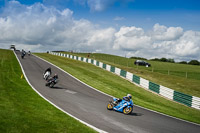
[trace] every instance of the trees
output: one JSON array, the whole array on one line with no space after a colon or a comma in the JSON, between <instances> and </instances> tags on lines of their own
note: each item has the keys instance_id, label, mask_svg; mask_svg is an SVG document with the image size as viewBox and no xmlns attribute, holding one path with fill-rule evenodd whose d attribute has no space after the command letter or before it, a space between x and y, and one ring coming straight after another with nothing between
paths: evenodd
<instances>
[{"instance_id":1,"label":"trees","mask_svg":"<svg viewBox=\"0 0 200 133\"><path fill-rule=\"evenodd\" d=\"M182 62L178 62L181 64L189 64L185 61L180 61Z\"/></svg>"},{"instance_id":2,"label":"trees","mask_svg":"<svg viewBox=\"0 0 200 133\"><path fill-rule=\"evenodd\" d=\"M162 57L164 58L162 58L158 59L160 58L150 59L153 61L157 61L166 62L175 63L174 59L170 58L167 58L169 59Z\"/></svg>"},{"instance_id":3,"label":"trees","mask_svg":"<svg viewBox=\"0 0 200 133\"><path fill-rule=\"evenodd\" d=\"M187 64L194 65L200 65L200 62L197 60L192 60Z\"/></svg>"}]
</instances>

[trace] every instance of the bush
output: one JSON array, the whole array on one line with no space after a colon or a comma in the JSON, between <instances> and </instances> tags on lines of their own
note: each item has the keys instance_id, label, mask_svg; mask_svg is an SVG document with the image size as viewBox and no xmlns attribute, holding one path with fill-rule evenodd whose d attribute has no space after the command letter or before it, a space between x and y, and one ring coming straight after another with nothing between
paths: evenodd
<instances>
[{"instance_id":1,"label":"bush","mask_svg":"<svg viewBox=\"0 0 200 133\"><path fill-rule=\"evenodd\" d=\"M175 63L174 59L168 58L170 59L167 59L163 57L163 58L158 59L160 58L150 59L153 61L157 61L166 62Z\"/></svg>"},{"instance_id":2,"label":"bush","mask_svg":"<svg viewBox=\"0 0 200 133\"><path fill-rule=\"evenodd\" d=\"M200 62L197 60L192 60L187 64L194 65L200 65Z\"/></svg>"},{"instance_id":3,"label":"bush","mask_svg":"<svg viewBox=\"0 0 200 133\"><path fill-rule=\"evenodd\" d=\"M165 62L167 62L167 59L165 58L161 58L160 61Z\"/></svg>"},{"instance_id":4,"label":"bush","mask_svg":"<svg viewBox=\"0 0 200 133\"><path fill-rule=\"evenodd\" d=\"M181 61L181 62L178 63L180 64L189 64L185 61Z\"/></svg>"}]
</instances>

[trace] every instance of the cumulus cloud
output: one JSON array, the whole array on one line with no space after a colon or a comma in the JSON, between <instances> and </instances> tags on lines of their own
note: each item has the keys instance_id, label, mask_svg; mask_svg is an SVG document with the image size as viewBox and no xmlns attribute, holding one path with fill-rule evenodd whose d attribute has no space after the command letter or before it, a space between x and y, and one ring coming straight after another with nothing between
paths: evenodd
<instances>
[{"instance_id":1,"label":"cumulus cloud","mask_svg":"<svg viewBox=\"0 0 200 133\"><path fill-rule=\"evenodd\" d=\"M47 7L40 3L37 3L30 6L24 5L16 1L10 1L0 14L0 48L9 48L9 45L15 44L18 49L24 49L33 51L62 50L71 50L89 52L101 52L121 55L134 56L138 56L148 58L159 58L164 57L169 58L173 58L177 60L187 60L196 59L200 60L200 31L185 31L180 27L167 27L163 25L157 24L154 25L150 31L146 31L142 28L133 26L123 26L118 30L112 27L104 28L100 28L96 25L85 19L75 20L73 16L73 10L67 9L59 10L53 7Z\"/></svg>"},{"instance_id":2,"label":"cumulus cloud","mask_svg":"<svg viewBox=\"0 0 200 133\"><path fill-rule=\"evenodd\" d=\"M165 26L157 24L155 24L153 28L153 37L155 40L166 41L175 40L182 36L183 34L183 29L180 27L170 27L168 28Z\"/></svg>"},{"instance_id":3,"label":"cumulus cloud","mask_svg":"<svg viewBox=\"0 0 200 133\"><path fill-rule=\"evenodd\" d=\"M185 31L185 33L181 27L168 27L161 25L157 24L156 23L151 31L147 31L145 32L142 28L132 27L121 27L119 31L115 33L115 38L114 42L113 49L118 50L123 50L128 52L127 55L130 56L138 56L148 58L159 58L163 57L170 58L174 58L178 60L181 60L196 59L200 60L200 56L199 52L200 48L200 32L198 31Z\"/></svg>"},{"instance_id":4,"label":"cumulus cloud","mask_svg":"<svg viewBox=\"0 0 200 133\"><path fill-rule=\"evenodd\" d=\"M178 56L192 56L199 55L200 47L200 32L191 31L187 31L183 34L184 35L180 37L180 39L174 42L174 51L177 53L174 53Z\"/></svg>"},{"instance_id":5,"label":"cumulus cloud","mask_svg":"<svg viewBox=\"0 0 200 133\"><path fill-rule=\"evenodd\" d=\"M148 47L148 46L151 42L151 38L148 36L146 36L142 28L130 27L121 27L119 31L116 33L115 34L116 39L115 39L113 47L115 49L122 49L130 51L136 51L140 49L142 49L146 47Z\"/></svg>"},{"instance_id":6,"label":"cumulus cloud","mask_svg":"<svg viewBox=\"0 0 200 133\"><path fill-rule=\"evenodd\" d=\"M18 46L28 45L31 46L32 50L42 50L46 49L53 50L58 49L56 50L83 49L86 45L89 51L94 51L96 47L107 48L111 45L115 29L111 28L104 29L100 29L89 21L84 19L78 20L73 20L73 11L69 10L70 9L65 9L61 11L53 7L47 7L42 4L38 3L34 4L35 5L27 6L23 5L16 1L10 1L7 6L4 10L1 16L6 16L4 17L0 17L0 43L16 44ZM37 47L33 46L37 45Z\"/></svg>"}]
</instances>

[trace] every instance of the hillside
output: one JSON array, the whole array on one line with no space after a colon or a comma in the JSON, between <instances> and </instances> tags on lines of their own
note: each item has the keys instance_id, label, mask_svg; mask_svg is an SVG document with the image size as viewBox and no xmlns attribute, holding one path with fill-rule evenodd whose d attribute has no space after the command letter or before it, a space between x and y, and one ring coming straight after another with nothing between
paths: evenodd
<instances>
[{"instance_id":1,"label":"hillside","mask_svg":"<svg viewBox=\"0 0 200 133\"><path fill-rule=\"evenodd\" d=\"M191 108L186 106L166 99L139 87L124 79L110 72L104 70L91 64L80 61L75 60L64 57L57 56L49 54L41 53L37 53L36 55L58 66L83 82L103 92L113 96L116 97L121 98L124 96L128 93L132 94L133 96L133 100L136 105L138 105L160 112L176 117L195 122L199 123L200 121L199 110ZM136 109L135 112L137 112Z\"/></svg>"},{"instance_id":2,"label":"hillside","mask_svg":"<svg viewBox=\"0 0 200 133\"><path fill-rule=\"evenodd\" d=\"M133 64L136 59L131 59L123 57L106 54L92 53L93 54L83 53L75 53L63 52L69 54L86 57L89 55L89 58L95 59L111 65L133 73L141 77L151 81L158 84L162 85L177 91L187 94L195 96L200 97L200 66L189 65L183 64L172 63L153 61L149 61L147 62L151 63L152 67L147 68L143 66L138 66ZM186 76L186 71L187 73L187 79Z\"/></svg>"}]
</instances>

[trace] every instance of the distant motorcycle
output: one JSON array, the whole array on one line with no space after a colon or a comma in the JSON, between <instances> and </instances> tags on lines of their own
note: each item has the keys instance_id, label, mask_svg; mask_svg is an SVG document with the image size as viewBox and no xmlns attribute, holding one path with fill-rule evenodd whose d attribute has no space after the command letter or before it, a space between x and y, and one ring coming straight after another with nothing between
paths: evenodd
<instances>
[{"instance_id":1,"label":"distant motorcycle","mask_svg":"<svg viewBox=\"0 0 200 133\"><path fill-rule=\"evenodd\" d=\"M58 79L54 79L53 78L49 79L45 85L51 88L55 87L53 86L58 83Z\"/></svg>"},{"instance_id":2,"label":"distant motorcycle","mask_svg":"<svg viewBox=\"0 0 200 133\"><path fill-rule=\"evenodd\" d=\"M29 50L28 53L29 57L31 54L31 52Z\"/></svg>"},{"instance_id":3,"label":"distant motorcycle","mask_svg":"<svg viewBox=\"0 0 200 133\"><path fill-rule=\"evenodd\" d=\"M26 53L24 52L26 51L22 51L21 56L22 60L23 59Z\"/></svg>"},{"instance_id":4,"label":"distant motorcycle","mask_svg":"<svg viewBox=\"0 0 200 133\"><path fill-rule=\"evenodd\" d=\"M116 106L116 102L118 99L117 98L113 98L113 99L111 102L110 100L107 106L107 109L110 110L114 110L120 112L121 112L127 115L132 113L133 109L133 101L132 100L128 101L122 99Z\"/></svg>"}]
</instances>

